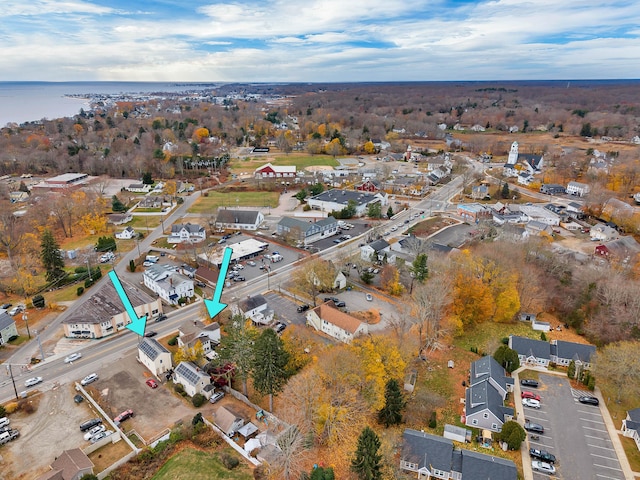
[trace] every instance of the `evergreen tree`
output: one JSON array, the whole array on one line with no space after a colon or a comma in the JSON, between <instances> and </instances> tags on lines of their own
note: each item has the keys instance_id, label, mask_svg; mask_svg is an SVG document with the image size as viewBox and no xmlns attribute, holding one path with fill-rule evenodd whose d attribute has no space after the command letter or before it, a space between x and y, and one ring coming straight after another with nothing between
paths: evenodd
<instances>
[{"instance_id":1,"label":"evergreen tree","mask_svg":"<svg viewBox=\"0 0 640 480\"><path fill-rule=\"evenodd\" d=\"M115 212L123 212L127 210L127 208L119 199L116 195L113 195L112 200L112 211Z\"/></svg>"},{"instance_id":2,"label":"evergreen tree","mask_svg":"<svg viewBox=\"0 0 640 480\"><path fill-rule=\"evenodd\" d=\"M255 390L264 395L267 394L270 396L270 411L273 411L273 395L279 393L283 389L287 379L286 366L289 359L289 354L285 349L282 341L273 329L268 328L264 330L260 336L255 340L252 371L253 383Z\"/></svg>"},{"instance_id":3,"label":"evergreen tree","mask_svg":"<svg viewBox=\"0 0 640 480\"><path fill-rule=\"evenodd\" d=\"M423 283L428 277L429 273L427 263L427 254L423 253L419 253L416 257L412 264L410 270L414 277L418 282Z\"/></svg>"},{"instance_id":4,"label":"evergreen tree","mask_svg":"<svg viewBox=\"0 0 640 480\"><path fill-rule=\"evenodd\" d=\"M510 195L509 186L507 182L505 182L502 187L501 193L501 197L502 199L506 199L510 198Z\"/></svg>"},{"instance_id":5,"label":"evergreen tree","mask_svg":"<svg viewBox=\"0 0 640 480\"><path fill-rule=\"evenodd\" d=\"M49 229L46 229L43 233L41 244L41 258L42 264L46 272L46 281L51 282L59 278L65 274L64 269L64 258L58 244Z\"/></svg>"},{"instance_id":6,"label":"evergreen tree","mask_svg":"<svg viewBox=\"0 0 640 480\"><path fill-rule=\"evenodd\" d=\"M377 203L372 203L368 205L367 210L367 216L371 218L380 218L382 215L382 208L380 204L381 203L375 202Z\"/></svg>"},{"instance_id":7,"label":"evergreen tree","mask_svg":"<svg viewBox=\"0 0 640 480\"><path fill-rule=\"evenodd\" d=\"M514 350L508 347L508 345L502 345L494 352L493 358L500 364L510 373L519 368L520 365L519 360L518 353Z\"/></svg>"},{"instance_id":8,"label":"evergreen tree","mask_svg":"<svg viewBox=\"0 0 640 480\"><path fill-rule=\"evenodd\" d=\"M145 172L142 176L142 183L145 185L151 185L155 182L153 182L152 174L149 172Z\"/></svg>"},{"instance_id":9,"label":"evergreen tree","mask_svg":"<svg viewBox=\"0 0 640 480\"><path fill-rule=\"evenodd\" d=\"M217 350L219 356L220 366L231 362L235 367L235 376L241 380L243 389L243 394L247 395L247 379L252 368L253 364L253 357L252 353L258 334L257 329L248 325L242 315L234 315L229 323L224 326L226 335L222 336L220 346Z\"/></svg>"},{"instance_id":10,"label":"evergreen tree","mask_svg":"<svg viewBox=\"0 0 640 480\"><path fill-rule=\"evenodd\" d=\"M567 370L567 376L572 379L575 378L576 372L576 365L574 360L571 360Z\"/></svg>"},{"instance_id":11,"label":"evergreen tree","mask_svg":"<svg viewBox=\"0 0 640 480\"><path fill-rule=\"evenodd\" d=\"M318 466L313 469L309 478L309 480L335 480L335 475L332 467L324 467Z\"/></svg>"},{"instance_id":12,"label":"evergreen tree","mask_svg":"<svg viewBox=\"0 0 640 480\"><path fill-rule=\"evenodd\" d=\"M387 218L391 218L392 217L394 213L393 210L391 206L389 206L387 212Z\"/></svg>"},{"instance_id":13,"label":"evergreen tree","mask_svg":"<svg viewBox=\"0 0 640 480\"><path fill-rule=\"evenodd\" d=\"M399 385L396 379L391 379L387 381L385 388L385 405L378 413L378 420L387 427L401 423L402 419L402 411L404 408L406 403Z\"/></svg>"},{"instance_id":14,"label":"evergreen tree","mask_svg":"<svg viewBox=\"0 0 640 480\"><path fill-rule=\"evenodd\" d=\"M382 478L381 467L382 456L378 452L381 445L380 441L377 435L371 428L366 426L358 438L357 449L351 463L351 469L356 473L359 480L379 480Z\"/></svg>"}]
</instances>

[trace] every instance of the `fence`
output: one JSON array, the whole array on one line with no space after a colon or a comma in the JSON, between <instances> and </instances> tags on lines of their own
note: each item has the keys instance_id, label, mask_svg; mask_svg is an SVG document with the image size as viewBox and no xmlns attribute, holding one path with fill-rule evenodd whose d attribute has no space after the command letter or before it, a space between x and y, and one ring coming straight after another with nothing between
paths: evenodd
<instances>
[{"instance_id":1,"label":"fence","mask_svg":"<svg viewBox=\"0 0 640 480\"><path fill-rule=\"evenodd\" d=\"M252 457L242 448L235 442L225 434L212 423L205 418L203 418L204 423L208 426L215 432L229 445L238 453L244 458L255 466L261 465L260 461Z\"/></svg>"}]
</instances>

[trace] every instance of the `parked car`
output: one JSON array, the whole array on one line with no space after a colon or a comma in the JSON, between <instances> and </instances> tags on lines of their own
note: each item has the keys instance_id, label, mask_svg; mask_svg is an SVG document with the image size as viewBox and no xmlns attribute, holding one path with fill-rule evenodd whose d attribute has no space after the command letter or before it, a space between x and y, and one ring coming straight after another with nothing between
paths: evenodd
<instances>
[{"instance_id":1,"label":"parked car","mask_svg":"<svg viewBox=\"0 0 640 480\"><path fill-rule=\"evenodd\" d=\"M84 432L102 423L102 420L99 418L93 418L80 424L80 430Z\"/></svg>"},{"instance_id":2,"label":"parked car","mask_svg":"<svg viewBox=\"0 0 640 480\"><path fill-rule=\"evenodd\" d=\"M522 391L521 394L521 398L526 399L524 398L533 399L538 401L542 400L541 399L539 395L532 392L526 391Z\"/></svg>"},{"instance_id":3,"label":"parked car","mask_svg":"<svg viewBox=\"0 0 640 480\"><path fill-rule=\"evenodd\" d=\"M299 305L297 308L297 312L301 313L306 311L311 307L307 304L302 304L304 305Z\"/></svg>"},{"instance_id":4,"label":"parked car","mask_svg":"<svg viewBox=\"0 0 640 480\"><path fill-rule=\"evenodd\" d=\"M525 421L525 423L524 427L526 431L543 434L544 432L544 428L539 424L534 423L527 421Z\"/></svg>"},{"instance_id":5,"label":"parked car","mask_svg":"<svg viewBox=\"0 0 640 480\"><path fill-rule=\"evenodd\" d=\"M338 298L336 297L325 297L324 300L325 302L329 301L333 301L336 307L345 307L346 305L346 303Z\"/></svg>"},{"instance_id":6,"label":"parked car","mask_svg":"<svg viewBox=\"0 0 640 480\"><path fill-rule=\"evenodd\" d=\"M552 454L544 450L540 450L532 448L530 448L529 453L531 458L537 459L547 463L555 463L556 457Z\"/></svg>"},{"instance_id":7,"label":"parked car","mask_svg":"<svg viewBox=\"0 0 640 480\"><path fill-rule=\"evenodd\" d=\"M158 384L156 380L154 379L147 379L145 383L150 387L153 389L157 388L158 386Z\"/></svg>"},{"instance_id":8,"label":"parked car","mask_svg":"<svg viewBox=\"0 0 640 480\"><path fill-rule=\"evenodd\" d=\"M532 461L532 470L535 471L548 474L555 474L556 470L554 466L548 463L540 461L536 460Z\"/></svg>"},{"instance_id":9,"label":"parked car","mask_svg":"<svg viewBox=\"0 0 640 480\"><path fill-rule=\"evenodd\" d=\"M81 358L82 356L82 354L78 352L79 353L73 353L66 357L65 356L64 362L67 363L71 363Z\"/></svg>"},{"instance_id":10,"label":"parked car","mask_svg":"<svg viewBox=\"0 0 640 480\"><path fill-rule=\"evenodd\" d=\"M366 300L369 301L373 301L373 296L371 294L367 293L366 296Z\"/></svg>"},{"instance_id":11,"label":"parked car","mask_svg":"<svg viewBox=\"0 0 640 480\"><path fill-rule=\"evenodd\" d=\"M43 381L43 377L37 376L39 377L33 377L25 381L25 387L31 387L36 385L42 382Z\"/></svg>"},{"instance_id":12,"label":"parked car","mask_svg":"<svg viewBox=\"0 0 640 480\"><path fill-rule=\"evenodd\" d=\"M25 306L21 305L18 305L12 308L7 312L10 316L14 316L19 313L23 312L25 310Z\"/></svg>"},{"instance_id":13,"label":"parked car","mask_svg":"<svg viewBox=\"0 0 640 480\"><path fill-rule=\"evenodd\" d=\"M80 394L78 394L74 396L74 402L78 404L83 402L84 401L84 397Z\"/></svg>"},{"instance_id":14,"label":"parked car","mask_svg":"<svg viewBox=\"0 0 640 480\"><path fill-rule=\"evenodd\" d=\"M247 265L252 266L252 267L256 265L257 264L253 261L247 261Z\"/></svg>"},{"instance_id":15,"label":"parked car","mask_svg":"<svg viewBox=\"0 0 640 480\"><path fill-rule=\"evenodd\" d=\"M6 303L1 306L0 305L0 309L4 310L8 310L8 309L13 306L12 305L11 303Z\"/></svg>"},{"instance_id":16,"label":"parked car","mask_svg":"<svg viewBox=\"0 0 640 480\"><path fill-rule=\"evenodd\" d=\"M211 397L210 399L210 403L214 404L215 403L223 398L225 394L223 391L215 391Z\"/></svg>"},{"instance_id":17,"label":"parked car","mask_svg":"<svg viewBox=\"0 0 640 480\"><path fill-rule=\"evenodd\" d=\"M91 443L96 443L100 440L109 436L113 434L113 431L109 430L108 430L101 432L94 436L90 439Z\"/></svg>"},{"instance_id":18,"label":"parked car","mask_svg":"<svg viewBox=\"0 0 640 480\"><path fill-rule=\"evenodd\" d=\"M196 284L195 285L201 288L205 288L208 286L203 282L198 281L194 283Z\"/></svg>"},{"instance_id":19,"label":"parked car","mask_svg":"<svg viewBox=\"0 0 640 480\"><path fill-rule=\"evenodd\" d=\"M91 438L99 433L104 432L106 429L105 425L100 425L93 427L88 431L86 432L84 436L84 440L89 441Z\"/></svg>"},{"instance_id":20,"label":"parked car","mask_svg":"<svg viewBox=\"0 0 640 480\"><path fill-rule=\"evenodd\" d=\"M598 406L599 402L598 398L591 396L583 396L578 399L579 403L585 404Z\"/></svg>"},{"instance_id":21,"label":"parked car","mask_svg":"<svg viewBox=\"0 0 640 480\"><path fill-rule=\"evenodd\" d=\"M287 326L285 323L281 322L277 322L274 327L274 330L279 334L283 332L287 327Z\"/></svg>"},{"instance_id":22,"label":"parked car","mask_svg":"<svg viewBox=\"0 0 640 480\"><path fill-rule=\"evenodd\" d=\"M535 388L538 388L539 384L539 382L535 380L531 379L521 379L520 383L523 387L524 386Z\"/></svg>"},{"instance_id":23,"label":"parked car","mask_svg":"<svg viewBox=\"0 0 640 480\"><path fill-rule=\"evenodd\" d=\"M134 414L133 410L129 409L124 411L121 414L114 418L114 423L118 424L134 416Z\"/></svg>"},{"instance_id":24,"label":"parked car","mask_svg":"<svg viewBox=\"0 0 640 480\"><path fill-rule=\"evenodd\" d=\"M156 318L155 322L160 322L166 320L168 318L166 314L162 314Z\"/></svg>"},{"instance_id":25,"label":"parked car","mask_svg":"<svg viewBox=\"0 0 640 480\"><path fill-rule=\"evenodd\" d=\"M144 336L148 338L149 338L153 337L157 335L157 332L155 331L150 330L150 331L145 332Z\"/></svg>"},{"instance_id":26,"label":"parked car","mask_svg":"<svg viewBox=\"0 0 640 480\"><path fill-rule=\"evenodd\" d=\"M523 406L539 409L540 407L540 401L530 398L523 398L522 401Z\"/></svg>"},{"instance_id":27,"label":"parked car","mask_svg":"<svg viewBox=\"0 0 640 480\"><path fill-rule=\"evenodd\" d=\"M142 267L148 268L146 267L150 267L154 265L154 263L149 261L144 261L142 265L144 266Z\"/></svg>"},{"instance_id":28,"label":"parked car","mask_svg":"<svg viewBox=\"0 0 640 480\"><path fill-rule=\"evenodd\" d=\"M99 376L95 373L93 373L85 377L81 380L81 385L85 386L98 380Z\"/></svg>"},{"instance_id":29,"label":"parked car","mask_svg":"<svg viewBox=\"0 0 640 480\"><path fill-rule=\"evenodd\" d=\"M246 280L244 276L235 276L233 279L234 282L239 282L244 281Z\"/></svg>"}]
</instances>

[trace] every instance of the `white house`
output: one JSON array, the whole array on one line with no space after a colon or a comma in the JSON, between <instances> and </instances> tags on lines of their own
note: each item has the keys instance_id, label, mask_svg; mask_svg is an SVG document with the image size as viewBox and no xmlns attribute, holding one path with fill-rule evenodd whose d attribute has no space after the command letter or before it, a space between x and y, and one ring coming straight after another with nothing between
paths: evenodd
<instances>
[{"instance_id":1,"label":"white house","mask_svg":"<svg viewBox=\"0 0 640 480\"><path fill-rule=\"evenodd\" d=\"M134 184L131 184L126 187L126 190L133 193L147 193L151 191L153 185L138 183Z\"/></svg>"},{"instance_id":2,"label":"white house","mask_svg":"<svg viewBox=\"0 0 640 480\"><path fill-rule=\"evenodd\" d=\"M251 319L256 324L268 325L273 321L274 311L269 306L266 299L261 295L254 295L241 300L237 304L231 307L234 314L241 314L245 318Z\"/></svg>"},{"instance_id":3,"label":"white house","mask_svg":"<svg viewBox=\"0 0 640 480\"><path fill-rule=\"evenodd\" d=\"M162 264L156 264L147 268L143 274L143 282L145 286L158 295L161 299L170 304L174 305L178 304L180 298L190 298L194 296L194 280L176 272L176 267Z\"/></svg>"},{"instance_id":4,"label":"white house","mask_svg":"<svg viewBox=\"0 0 640 480\"><path fill-rule=\"evenodd\" d=\"M558 226L560 222L560 216L548 209L539 206L533 205L520 205L519 208L520 212L524 213L531 221L536 221L542 223L546 225L554 226Z\"/></svg>"},{"instance_id":5,"label":"white house","mask_svg":"<svg viewBox=\"0 0 640 480\"><path fill-rule=\"evenodd\" d=\"M136 234L134 229L132 227L128 226L122 231L115 234L116 239L127 240L134 238Z\"/></svg>"},{"instance_id":6,"label":"white house","mask_svg":"<svg viewBox=\"0 0 640 480\"><path fill-rule=\"evenodd\" d=\"M257 230L260 225L264 220L264 215L259 211L247 210L219 209L216 221L216 227L220 229L247 230Z\"/></svg>"},{"instance_id":7,"label":"white house","mask_svg":"<svg viewBox=\"0 0 640 480\"><path fill-rule=\"evenodd\" d=\"M370 261L383 260L386 254L388 263L394 263L396 256L391 251L390 245L385 239L380 239L360 247L361 255L361 259L365 261Z\"/></svg>"},{"instance_id":8,"label":"white house","mask_svg":"<svg viewBox=\"0 0 640 480\"><path fill-rule=\"evenodd\" d=\"M212 353L220 343L220 325L216 322L206 325L197 320L193 321L189 320L181 325L178 330L178 346L189 348L193 348L200 341L205 355L208 358L212 357Z\"/></svg>"},{"instance_id":9,"label":"white house","mask_svg":"<svg viewBox=\"0 0 640 480\"><path fill-rule=\"evenodd\" d=\"M15 322L12 317L5 312L1 312L0 315L0 345L7 343L9 339L16 336L17 338L18 334Z\"/></svg>"},{"instance_id":10,"label":"white house","mask_svg":"<svg viewBox=\"0 0 640 480\"><path fill-rule=\"evenodd\" d=\"M360 320L345 313L333 307L332 302L328 302L308 311L306 316L308 325L344 343L350 343L357 336L368 334L368 325Z\"/></svg>"},{"instance_id":11,"label":"white house","mask_svg":"<svg viewBox=\"0 0 640 480\"><path fill-rule=\"evenodd\" d=\"M211 377L191 362L182 362L174 369L173 378L174 383L183 385L185 392L192 397L198 393L209 399L211 395L211 388L204 388L211 384Z\"/></svg>"},{"instance_id":12,"label":"white house","mask_svg":"<svg viewBox=\"0 0 640 480\"><path fill-rule=\"evenodd\" d=\"M622 432L625 437L632 438L635 442L638 449L640 450L640 408L638 408L627 411L627 416L622 422Z\"/></svg>"},{"instance_id":13,"label":"white house","mask_svg":"<svg viewBox=\"0 0 640 480\"><path fill-rule=\"evenodd\" d=\"M574 181L570 181L567 185L566 189L566 193L569 194L581 197L587 195L590 191L590 185Z\"/></svg>"},{"instance_id":14,"label":"white house","mask_svg":"<svg viewBox=\"0 0 640 480\"><path fill-rule=\"evenodd\" d=\"M366 214L369 205L375 203L380 203L382 207L388 205L388 198L386 193L382 192L372 193L374 192L366 192L355 190L345 190L331 189L308 199L307 203L313 210L320 210L329 213L333 211L339 211L347 207L350 203L354 205L356 212L356 216L362 216Z\"/></svg>"},{"instance_id":15,"label":"white house","mask_svg":"<svg viewBox=\"0 0 640 480\"><path fill-rule=\"evenodd\" d=\"M185 224L178 224L172 225L170 236L166 239L168 243L198 243L204 241L206 238L206 231L204 227L196 224L187 223Z\"/></svg>"},{"instance_id":16,"label":"white house","mask_svg":"<svg viewBox=\"0 0 640 480\"><path fill-rule=\"evenodd\" d=\"M158 378L172 368L172 364L171 353L163 346L153 338L146 338L144 336L138 346L138 359L152 374Z\"/></svg>"},{"instance_id":17,"label":"white house","mask_svg":"<svg viewBox=\"0 0 640 480\"><path fill-rule=\"evenodd\" d=\"M618 232L613 228L608 225L604 224L598 224L590 228L590 236L593 241L601 241L605 242L619 238Z\"/></svg>"}]
</instances>

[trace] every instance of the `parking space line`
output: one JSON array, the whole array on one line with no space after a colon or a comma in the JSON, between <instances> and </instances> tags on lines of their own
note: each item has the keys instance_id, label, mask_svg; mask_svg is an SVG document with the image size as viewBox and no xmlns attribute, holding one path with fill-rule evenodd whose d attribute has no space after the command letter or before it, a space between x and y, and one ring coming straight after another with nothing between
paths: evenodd
<instances>
[{"instance_id":1,"label":"parking space line","mask_svg":"<svg viewBox=\"0 0 640 480\"><path fill-rule=\"evenodd\" d=\"M623 480L625 479L620 479L617 477L610 477L605 475L597 474L595 475L598 477L600 477L605 479L616 480Z\"/></svg>"},{"instance_id":2,"label":"parking space line","mask_svg":"<svg viewBox=\"0 0 640 480\"><path fill-rule=\"evenodd\" d=\"M612 451L615 451L615 449L609 447L597 446L599 445L586 444L590 447L604 449Z\"/></svg>"},{"instance_id":3,"label":"parking space line","mask_svg":"<svg viewBox=\"0 0 640 480\"><path fill-rule=\"evenodd\" d=\"M590 453L590 456L594 457L603 458L609 460L616 461L617 463L617 457L614 455L613 457L609 456L599 455L594 453Z\"/></svg>"},{"instance_id":4,"label":"parking space line","mask_svg":"<svg viewBox=\"0 0 640 480\"><path fill-rule=\"evenodd\" d=\"M606 466L604 465L597 464L593 463L594 467L599 467L622 472L622 470L618 468Z\"/></svg>"},{"instance_id":5,"label":"parking space line","mask_svg":"<svg viewBox=\"0 0 640 480\"><path fill-rule=\"evenodd\" d=\"M606 430L600 429L593 427L582 426L582 428L590 430L594 430L600 432L607 433L607 431Z\"/></svg>"},{"instance_id":6,"label":"parking space line","mask_svg":"<svg viewBox=\"0 0 640 480\"><path fill-rule=\"evenodd\" d=\"M601 415L599 411L595 411L595 412L591 410L590 411L584 410L578 410L578 413L583 414L591 415L601 417Z\"/></svg>"},{"instance_id":7,"label":"parking space line","mask_svg":"<svg viewBox=\"0 0 640 480\"><path fill-rule=\"evenodd\" d=\"M602 440L607 440L609 439L604 439L600 436L596 436L590 435L585 434L584 436L588 438L592 438Z\"/></svg>"}]
</instances>

